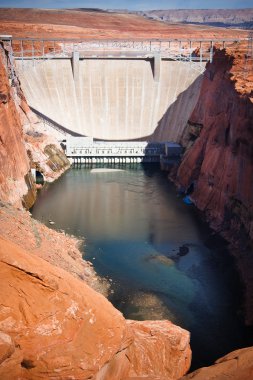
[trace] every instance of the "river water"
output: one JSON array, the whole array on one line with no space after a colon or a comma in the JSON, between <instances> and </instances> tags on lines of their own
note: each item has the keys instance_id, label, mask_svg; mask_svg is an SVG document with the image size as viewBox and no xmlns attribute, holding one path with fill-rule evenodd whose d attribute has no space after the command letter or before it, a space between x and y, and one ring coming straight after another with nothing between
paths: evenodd
<instances>
[{"instance_id":1,"label":"river water","mask_svg":"<svg viewBox=\"0 0 253 380\"><path fill-rule=\"evenodd\" d=\"M84 168L73 168L63 175L57 182L45 186L40 192L32 211L33 217L43 222L51 228L63 229L68 233L84 238L85 258L91 261L99 274L108 278L111 283L110 301L128 318L140 320L149 319L167 319L191 331L191 345L193 352L193 368L211 364L214 360L232 350L250 344L248 332L240 320L240 295L241 286L233 260L226 249L225 243L214 234L203 221L194 206L185 205L172 184L167 180L166 175L153 165L137 165L121 167L122 171L99 172ZM53 220L55 225L50 225L48 220Z\"/></svg>"}]
</instances>

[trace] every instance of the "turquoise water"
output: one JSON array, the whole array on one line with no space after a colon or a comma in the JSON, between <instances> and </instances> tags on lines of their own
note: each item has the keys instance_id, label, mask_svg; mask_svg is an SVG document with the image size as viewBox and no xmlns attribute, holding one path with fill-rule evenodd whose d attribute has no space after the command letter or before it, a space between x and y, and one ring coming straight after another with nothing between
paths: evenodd
<instances>
[{"instance_id":1,"label":"turquoise water","mask_svg":"<svg viewBox=\"0 0 253 380\"><path fill-rule=\"evenodd\" d=\"M173 184L168 181L165 173L160 172L159 167L135 165L121 167L122 171L93 173L89 168L72 168L56 182L43 188L32 211L33 217L42 221L51 228L62 229L79 237L85 237L85 258L93 262L95 268L99 274L108 278L111 283L110 301L129 319L168 319L191 331L191 345L193 352L193 368L210 364L219 357L232 350L251 343L249 333L240 321L240 284L233 260L227 251L223 241L217 238L201 219L195 207L185 205L177 194ZM49 226L48 220L53 220L55 225Z\"/></svg>"}]
</instances>

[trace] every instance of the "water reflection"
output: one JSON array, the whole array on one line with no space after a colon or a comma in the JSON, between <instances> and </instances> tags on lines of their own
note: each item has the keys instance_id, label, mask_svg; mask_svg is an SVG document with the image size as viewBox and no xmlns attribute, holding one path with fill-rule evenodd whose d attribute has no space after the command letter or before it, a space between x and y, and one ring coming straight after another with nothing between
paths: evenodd
<instances>
[{"instance_id":1,"label":"water reflection","mask_svg":"<svg viewBox=\"0 0 253 380\"><path fill-rule=\"evenodd\" d=\"M191 331L194 366L206 365L231 350L245 344L246 331L237 317L239 282L231 259L224 248L222 252L217 247L210 249L205 244L206 239L210 237L210 231L196 215L196 210L186 205L177 196L173 185L169 183L165 175L155 168L139 166L137 171L125 166L125 171L93 173L88 169L71 169L57 182L43 189L33 210L34 217L44 221L47 225L49 218L55 222L55 227L86 238L86 257L93 262L96 269L99 273L112 279L111 301L129 318L148 319L159 319L168 318Z\"/></svg>"}]
</instances>

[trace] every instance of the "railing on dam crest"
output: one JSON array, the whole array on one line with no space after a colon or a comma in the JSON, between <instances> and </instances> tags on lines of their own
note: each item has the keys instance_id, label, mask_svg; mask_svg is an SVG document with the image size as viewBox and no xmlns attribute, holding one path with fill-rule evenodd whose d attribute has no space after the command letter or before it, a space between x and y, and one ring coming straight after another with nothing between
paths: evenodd
<instances>
[{"instance_id":1,"label":"railing on dam crest","mask_svg":"<svg viewBox=\"0 0 253 380\"><path fill-rule=\"evenodd\" d=\"M157 55L162 59L167 59L189 63L202 73L204 69L204 64L208 61L212 62L214 50L214 47L219 48L224 48L242 40L242 39L183 39L152 39L148 40L144 39L128 40L114 39L116 40L82 40L60 39L19 38L12 38L10 35L10 40L12 47L14 56L16 60L29 61L34 65L39 62L51 59L55 59L72 58L74 53L78 54L78 59L150 59Z\"/></svg>"}]
</instances>

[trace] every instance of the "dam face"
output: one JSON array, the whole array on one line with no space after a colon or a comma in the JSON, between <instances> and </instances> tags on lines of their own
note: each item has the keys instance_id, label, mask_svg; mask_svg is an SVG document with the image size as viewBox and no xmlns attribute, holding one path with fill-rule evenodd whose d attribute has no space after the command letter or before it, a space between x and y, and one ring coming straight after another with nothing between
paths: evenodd
<instances>
[{"instance_id":1,"label":"dam face","mask_svg":"<svg viewBox=\"0 0 253 380\"><path fill-rule=\"evenodd\" d=\"M78 70L74 77L71 59L52 59L35 62L31 60L16 61L23 90L29 105L54 121L73 132L103 140L124 140L171 141L178 142L198 98L202 76L199 71L193 69L191 63L169 60L161 60L159 80L155 80L154 71L152 60L138 59L108 59L80 59L78 63Z\"/></svg>"}]
</instances>

